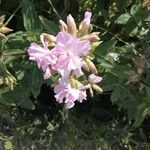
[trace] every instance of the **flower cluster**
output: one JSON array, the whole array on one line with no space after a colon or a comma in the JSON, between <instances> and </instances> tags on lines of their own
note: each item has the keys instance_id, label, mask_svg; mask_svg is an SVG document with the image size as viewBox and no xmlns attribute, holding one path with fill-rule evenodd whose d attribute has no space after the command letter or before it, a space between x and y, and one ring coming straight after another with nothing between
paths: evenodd
<instances>
[{"instance_id":1,"label":"flower cluster","mask_svg":"<svg viewBox=\"0 0 150 150\"><path fill-rule=\"evenodd\" d=\"M56 73L60 75L60 77L57 82L53 84L55 95L56 100L60 103L65 103L66 108L71 108L75 105L75 101L81 102L86 99L87 95L86 96L86 91L88 88L93 97L93 90L100 92L103 90L97 85L102 79L101 77L97 76L98 72L92 60L94 58L93 51L101 42L99 41L100 39L98 36L99 33L97 32L90 33L92 29L92 25L90 23L92 13L87 11L82 22L80 24L78 29L75 22L72 16L70 15L67 16L67 24L61 20L59 21L60 25L60 32L56 36L50 35L46 33L41 34L40 38L42 43L42 46L37 45L36 43L32 43L28 49L29 59L35 61L40 69L44 72L44 79L48 79L51 76Z\"/></svg>"}]
</instances>

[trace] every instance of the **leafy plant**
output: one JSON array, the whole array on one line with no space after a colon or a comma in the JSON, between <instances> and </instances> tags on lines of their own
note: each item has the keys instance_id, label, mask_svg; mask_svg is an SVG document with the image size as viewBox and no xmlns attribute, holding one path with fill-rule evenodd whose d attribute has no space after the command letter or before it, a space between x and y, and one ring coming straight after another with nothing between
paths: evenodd
<instances>
[{"instance_id":1,"label":"leafy plant","mask_svg":"<svg viewBox=\"0 0 150 150\"><path fill-rule=\"evenodd\" d=\"M1 0L0 3L0 34L0 125L0 149L20 149L24 148L39 149L102 149L106 150L110 149L149 149L150 138L148 134L149 129L150 103L150 57L149 48L150 38L149 25L150 19L149 10L150 6L148 0L119 0L107 1L99 0L95 1L89 0L63 0L45 0L41 1L29 0ZM55 100L53 91L50 87L51 83L58 80L58 75L54 76L48 80L44 80L41 72L35 63L31 62L27 53L27 49L32 41L41 44L39 38L42 32L56 35L59 30L58 19L64 20L68 14L72 14L78 23L82 20L85 10L90 10L93 14L92 21L93 31L100 32L100 38L102 42L94 52L95 58L93 60L98 70L98 74L104 77L100 85L103 90L103 93L92 98L90 98L85 102L68 111L63 108L63 106L58 104Z\"/></svg>"}]
</instances>

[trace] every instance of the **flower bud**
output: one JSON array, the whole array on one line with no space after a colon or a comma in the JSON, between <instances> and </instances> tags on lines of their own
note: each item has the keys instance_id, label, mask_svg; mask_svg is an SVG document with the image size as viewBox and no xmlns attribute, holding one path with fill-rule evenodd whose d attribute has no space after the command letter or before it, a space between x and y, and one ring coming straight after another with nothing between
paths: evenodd
<instances>
[{"instance_id":1,"label":"flower bud","mask_svg":"<svg viewBox=\"0 0 150 150\"><path fill-rule=\"evenodd\" d=\"M84 40L96 41L99 41L101 39L98 37L98 33L100 32L94 32L94 33L87 35L84 36L79 39Z\"/></svg>"},{"instance_id":2,"label":"flower bud","mask_svg":"<svg viewBox=\"0 0 150 150\"><path fill-rule=\"evenodd\" d=\"M86 35L89 31L90 29L91 31L92 25L90 24L92 13L87 11L86 11L84 16L84 20L80 23L79 27L79 31L81 36Z\"/></svg>"},{"instance_id":3,"label":"flower bud","mask_svg":"<svg viewBox=\"0 0 150 150\"><path fill-rule=\"evenodd\" d=\"M83 23L87 25L89 25L91 20L92 13L88 11L86 11L84 15L84 18Z\"/></svg>"},{"instance_id":4,"label":"flower bud","mask_svg":"<svg viewBox=\"0 0 150 150\"><path fill-rule=\"evenodd\" d=\"M4 78L4 82L7 86L9 83L8 77L6 77Z\"/></svg>"},{"instance_id":5,"label":"flower bud","mask_svg":"<svg viewBox=\"0 0 150 150\"><path fill-rule=\"evenodd\" d=\"M92 88L90 87L89 89L91 97L93 97L94 96Z\"/></svg>"},{"instance_id":6,"label":"flower bud","mask_svg":"<svg viewBox=\"0 0 150 150\"><path fill-rule=\"evenodd\" d=\"M73 35L76 35L77 31L76 22L75 24L74 18L70 15L68 15L67 18L68 32Z\"/></svg>"},{"instance_id":7,"label":"flower bud","mask_svg":"<svg viewBox=\"0 0 150 150\"><path fill-rule=\"evenodd\" d=\"M83 62L83 68L87 71L89 71L89 67L87 63L84 61Z\"/></svg>"},{"instance_id":8,"label":"flower bud","mask_svg":"<svg viewBox=\"0 0 150 150\"><path fill-rule=\"evenodd\" d=\"M16 79L12 76L7 76L8 82L8 84L7 84L10 89L13 90L14 89L14 85L16 85Z\"/></svg>"},{"instance_id":9,"label":"flower bud","mask_svg":"<svg viewBox=\"0 0 150 150\"><path fill-rule=\"evenodd\" d=\"M89 39L91 41L99 41L100 40L99 36L99 32L94 32L89 35L90 36Z\"/></svg>"},{"instance_id":10,"label":"flower bud","mask_svg":"<svg viewBox=\"0 0 150 150\"><path fill-rule=\"evenodd\" d=\"M42 33L40 37L45 40L46 40L51 43L52 42L56 42L56 37L52 35L46 33Z\"/></svg>"},{"instance_id":11,"label":"flower bud","mask_svg":"<svg viewBox=\"0 0 150 150\"><path fill-rule=\"evenodd\" d=\"M49 42L48 47L55 47L56 44L54 43L50 43Z\"/></svg>"},{"instance_id":12,"label":"flower bud","mask_svg":"<svg viewBox=\"0 0 150 150\"><path fill-rule=\"evenodd\" d=\"M87 58L86 61L88 65L91 72L95 74L99 73L98 72L94 64L91 60Z\"/></svg>"},{"instance_id":13,"label":"flower bud","mask_svg":"<svg viewBox=\"0 0 150 150\"><path fill-rule=\"evenodd\" d=\"M97 76L93 74L91 74L88 79L91 84L93 84L98 83L102 81L102 77Z\"/></svg>"},{"instance_id":14,"label":"flower bud","mask_svg":"<svg viewBox=\"0 0 150 150\"><path fill-rule=\"evenodd\" d=\"M44 47L48 47L48 46L52 44L50 43L54 43L53 45L56 46L54 44L56 43L53 42L56 42L56 37L55 37L52 35L50 35L46 33L42 33L40 36L40 39Z\"/></svg>"},{"instance_id":15,"label":"flower bud","mask_svg":"<svg viewBox=\"0 0 150 150\"><path fill-rule=\"evenodd\" d=\"M5 34L10 32L13 31L13 30L7 27L3 26L0 28L0 33L4 33Z\"/></svg>"},{"instance_id":16,"label":"flower bud","mask_svg":"<svg viewBox=\"0 0 150 150\"><path fill-rule=\"evenodd\" d=\"M59 20L60 26L60 30L63 32L68 32L68 27L66 23L62 20Z\"/></svg>"},{"instance_id":17,"label":"flower bud","mask_svg":"<svg viewBox=\"0 0 150 150\"><path fill-rule=\"evenodd\" d=\"M93 83L92 88L97 92L102 93L103 91L98 85L94 84Z\"/></svg>"}]
</instances>

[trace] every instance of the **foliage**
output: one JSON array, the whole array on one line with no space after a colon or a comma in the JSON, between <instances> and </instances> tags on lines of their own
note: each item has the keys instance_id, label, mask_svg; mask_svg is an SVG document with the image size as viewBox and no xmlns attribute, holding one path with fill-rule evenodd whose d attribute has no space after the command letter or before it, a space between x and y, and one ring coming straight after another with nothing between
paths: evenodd
<instances>
[{"instance_id":1,"label":"foliage","mask_svg":"<svg viewBox=\"0 0 150 150\"><path fill-rule=\"evenodd\" d=\"M1 125L0 130L0 150L2 145L4 149L20 149L25 146L25 148L38 149L102 149L106 150L111 149L149 149L150 138L147 132L149 130L148 123L150 123L150 60L149 62L150 54L150 34L149 30L150 14L149 15L150 4L148 0L95 0L63 0L65 1L57 0L6 0L0 0L0 16L6 15L3 24L14 30L5 37L0 37L0 121ZM61 106L55 102L52 89L45 84L50 85L52 80L57 80L57 77L53 77L47 81L44 81L42 74L34 63L28 60L27 49L31 42L39 42L39 35L44 32L56 35L59 27L58 23L60 18L64 20L68 14L72 14L79 24L83 15L86 10L90 10L93 14L92 23L94 27L93 31L101 32L100 37L103 42L96 48L94 61L98 69L99 74L104 77L101 86L104 92L100 95L98 95L84 103L76 106L68 112Z\"/></svg>"}]
</instances>

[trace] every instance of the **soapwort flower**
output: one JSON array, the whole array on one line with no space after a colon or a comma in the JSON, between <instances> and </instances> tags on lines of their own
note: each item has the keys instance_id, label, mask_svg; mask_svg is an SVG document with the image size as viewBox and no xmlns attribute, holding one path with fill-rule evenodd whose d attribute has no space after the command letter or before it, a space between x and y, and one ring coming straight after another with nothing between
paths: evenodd
<instances>
[{"instance_id":1,"label":"soapwort flower","mask_svg":"<svg viewBox=\"0 0 150 150\"><path fill-rule=\"evenodd\" d=\"M67 109L72 108L75 104L76 101L80 103L87 99L86 92L88 89L93 97L93 90L98 92L102 91L100 87L97 84L103 79L97 75L98 73L97 69L93 62L94 56L93 54L94 50L100 43L99 33L97 32L90 33L92 29L91 20L92 13L87 11L84 16L84 18L78 28L73 17L70 15L67 16L67 24L62 20L59 21L60 25L60 32L56 36L50 35L46 33L42 33L40 37L42 45L37 45L36 43L32 43L28 49L29 59L35 61L40 69L44 72L44 79L47 79L52 76L54 72L60 75L60 78L53 85L55 94L56 101L60 103L64 103ZM92 73L89 77L86 76L86 72Z\"/></svg>"}]
</instances>

